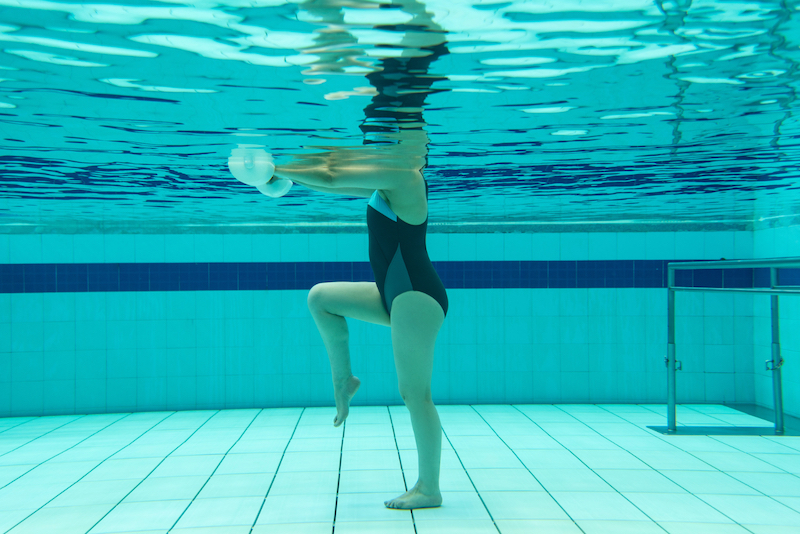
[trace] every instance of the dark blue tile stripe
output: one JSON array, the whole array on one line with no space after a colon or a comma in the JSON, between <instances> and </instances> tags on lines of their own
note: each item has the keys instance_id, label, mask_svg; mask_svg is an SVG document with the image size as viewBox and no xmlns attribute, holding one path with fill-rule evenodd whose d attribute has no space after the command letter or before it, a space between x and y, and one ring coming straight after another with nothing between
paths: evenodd
<instances>
[{"instance_id":1,"label":"dark blue tile stripe","mask_svg":"<svg viewBox=\"0 0 800 534\"><path fill-rule=\"evenodd\" d=\"M0 264L0 293L235 290L273 290L308 289L320 281L374 281L369 262L287 262L283 263L148 263L94 264ZM612 261L463 261L432 262L447 288L666 288L666 260L616 260ZM742 288L769 287L769 269L676 270L676 283L680 286ZM800 285L800 269L780 269L779 283L785 285Z\"/></svg>"}]
</instances>

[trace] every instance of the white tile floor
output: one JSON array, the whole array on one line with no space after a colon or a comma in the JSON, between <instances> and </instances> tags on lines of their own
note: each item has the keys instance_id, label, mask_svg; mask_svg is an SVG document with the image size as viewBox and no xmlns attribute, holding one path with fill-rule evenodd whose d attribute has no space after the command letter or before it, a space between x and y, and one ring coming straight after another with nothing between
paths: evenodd
<instances>
[{"instance_id":1,"label":"white tile floor","mask_svg":"<svg viewBox=\"0 0 800 534\"><path fill-rule=\"evenodd\" d=\"M402 511L385 509L383 501L399 494L416 481L416 456L408 412L404 407L353 407L345 427L332 428L333 408L309 408L145 413L0 419L0 532L16 534L39 533L328 534L529 534L631 534L668 533L673 534L800 533L800 437L750 436L664 436L646 427L666 424L665 405L493 405L439 407L444 432L441 481L444 500L442 508ZM721 425L770 426L769 422L720 406L679 406L678 421L704 426Z\"/></svg>"}]
</instances>

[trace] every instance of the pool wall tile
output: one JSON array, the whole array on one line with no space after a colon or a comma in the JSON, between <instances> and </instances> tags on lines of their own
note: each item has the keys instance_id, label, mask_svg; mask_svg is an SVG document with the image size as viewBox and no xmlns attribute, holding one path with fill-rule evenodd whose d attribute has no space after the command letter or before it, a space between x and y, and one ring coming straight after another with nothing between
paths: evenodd
<instances>
[{"instance_id":1,"label":"pool wall tile","mask_svg":"<svg viewBox=\"0 0 800 534\"><path fill-rule=\"evenodd\" d=\"M42 234L42 241L43 250L42 259L43 263L71 263L75 261L75 245L73 235L53 234ZM4 261L0 256L0 262Z\"/></svg>"},{"instance_id":2,"label":"pool wall tile","mask_svg":"<svg viewBox=\"0 0 800 534\"><path fill-rule=\"evenodd\" d=\"M0 263L10 263L10 235L0 235Z\"/></svg>"}]
</instances>

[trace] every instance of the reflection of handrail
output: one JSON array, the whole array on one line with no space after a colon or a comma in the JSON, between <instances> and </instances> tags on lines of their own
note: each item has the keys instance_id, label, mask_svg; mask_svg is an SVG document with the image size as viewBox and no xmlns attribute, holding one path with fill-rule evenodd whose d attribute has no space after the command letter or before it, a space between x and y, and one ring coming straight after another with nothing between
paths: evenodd
<instances>
[{"instance_id":1,"label":"reflection of handrail","mask_svg":"<svg viewBox=\"0 0 800 534\"><path fill-rule=\"evenodd\" d=\"M779 331L779 318L778 295L785 294L800 294L800 286L778 286L777 270L781 268L800 268L800 257L751 260L730 260L668 263L668 355L666 359L668 370L668 421L667 432L676 433L676 370L681 370L682 366L675 358L675 291L693 291L771 294L772 344L772 359L766 361L766 368L773 372L773 383L775 418L775 434L784 434L781 375L781 368L783 361L780 354ZM715 269L727 269L740 268L770 268L770 288L703 288L675 286L675 270Z\"/></svg>"}]
</instances>

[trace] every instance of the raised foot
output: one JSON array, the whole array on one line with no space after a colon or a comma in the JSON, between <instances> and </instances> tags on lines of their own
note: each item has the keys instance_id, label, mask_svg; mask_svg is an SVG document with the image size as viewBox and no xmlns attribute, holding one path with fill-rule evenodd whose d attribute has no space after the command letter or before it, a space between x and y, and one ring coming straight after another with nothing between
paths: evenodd
<instances>
[{"instance_id":1,"label":"raised foot","mask_svg":"<svg viewBox=\"0 0 800 534\"><path fill-rule=\"evenodd\" d=\"M394 499L385 502L385 507L396 509L412 509L438 507L442 505L442 497L440 492L431 495L427 495L423 493L415 487L404 494Z\"/></svg>"},{"instance_id":2,"label":"raised foot","mask_svg":"<svg viewBox=\"0 0 800 534\"><path fill-rule=\"evenodd\" d=\"M360 387L360 380L356 377L352 375L339 383L334 382L334 388L335 402L337 409L337 414L333 421L334 427L340 426L348 416L349 412L349 407L350 401Z\"/></svg>"}]
</instances>

